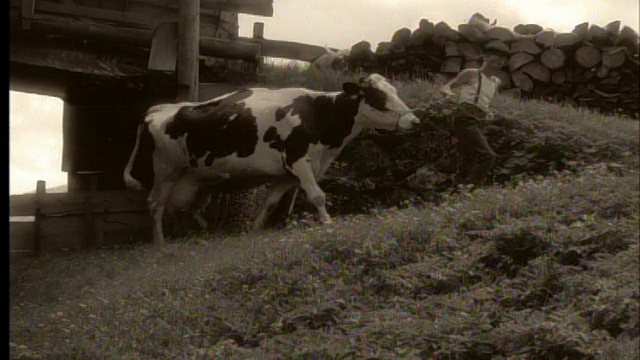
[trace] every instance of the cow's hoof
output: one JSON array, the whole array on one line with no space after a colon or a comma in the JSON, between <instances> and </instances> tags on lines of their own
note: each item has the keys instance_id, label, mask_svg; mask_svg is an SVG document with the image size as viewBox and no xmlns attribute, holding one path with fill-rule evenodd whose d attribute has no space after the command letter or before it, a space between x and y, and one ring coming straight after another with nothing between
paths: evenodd
<instances>
[{"instance_id":1,"label":"cow's hoof","mask_svg":"<svg viewBox=\"0 0 640 360\"><path fill-rule=\"evenodd\" d=\"M328 219L324 219L320 221L321 223L321 224L325 225L329 225L334 224L334 221L330 218L326 218Z\"/></svg>"}]
</instances>

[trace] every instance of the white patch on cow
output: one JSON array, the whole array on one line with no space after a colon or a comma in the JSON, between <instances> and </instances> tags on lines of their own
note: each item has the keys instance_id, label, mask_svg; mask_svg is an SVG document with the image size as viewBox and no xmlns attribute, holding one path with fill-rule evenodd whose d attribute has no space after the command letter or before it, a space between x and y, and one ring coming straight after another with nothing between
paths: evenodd
<instances>
[{"instance_id":1,"label":"white patch on cow","mask_svg":"<svg viewBox=\"0 0 640 360\"><path fill-rule=\"evenodd\" d=\"M279 121L275 121L275 127L280 138L284 140L290 135L294 127L299 126L302 122L298 115L294 116L287 114L284 118Z\"/></svg>"}]
</instances>

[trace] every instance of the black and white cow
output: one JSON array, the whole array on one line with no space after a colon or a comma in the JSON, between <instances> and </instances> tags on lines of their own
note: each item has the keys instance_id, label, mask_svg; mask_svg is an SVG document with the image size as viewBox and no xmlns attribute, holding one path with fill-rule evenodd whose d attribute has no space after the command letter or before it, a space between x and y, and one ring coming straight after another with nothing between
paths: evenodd
<instances>
[{"instance_id":1,"label":"black and white cow","mask_svg":"<svg viewBox=\"0 0 640 360\"><path fill-rule=\"evenodd\" d=\"M201 103L185 103L158 105L150 108L142 125L147 127L154 140L155 147L153 155L154 184L148 199L154 219L154 241L161 244L164 240L162 222L166 207L181 198L171 194L176 185L185 198L195 199L198 185L206 186L212 191L227 191L253 188L269 182L266 200L254 223L254 230L262 230L268 217L284 194L293 187L300 186L306 193L308 199L317 209L319 221L330 224L331 220L325 207L325 194L317 184L341 150L365 128L393 130L411 130L420 121L398 96L397 91L385 78L377 74L372 74L358 83L344 82L342 92L321 92L298 88L273 89L254 88L238 91ZM128 188L141 188L140 183L129 174L136 154L141 132L140 127L136 144L123 176Z\"/></svg>"}]
</instances>

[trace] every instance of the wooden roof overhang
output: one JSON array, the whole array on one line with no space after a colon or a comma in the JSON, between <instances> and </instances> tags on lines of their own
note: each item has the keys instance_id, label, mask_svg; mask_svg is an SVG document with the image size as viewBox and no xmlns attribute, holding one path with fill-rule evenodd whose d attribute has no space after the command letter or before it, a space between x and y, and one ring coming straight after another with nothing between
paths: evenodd
<instances>
[{"instance_id":1,"label":"wooden roof overhang","mask_svg":"<svg viewBox=\"0 0 640 360\"><path fill-rule=\"evenodd\" d=\"M77 80L82 81L86 76L116 78L134 78L147 76L150 70L162 70L171 74L175 69L167 68L166 64L172 61L166 57L175 57L177 40L178 0L11 0L10 74L10 89L62 97L67 86ZM257 61L261 55L311 61L327 51L324 47L292 42L232 36L225 38L218 38L218 29L238 24L221 16L222 12L273 16L273 0L201 0L200 35L200 55L250 61ZM163 69L153 68L158 61L165 64ZM226 33L237 34L237 29L231 29Z\"/></svg>"}]
</instances>

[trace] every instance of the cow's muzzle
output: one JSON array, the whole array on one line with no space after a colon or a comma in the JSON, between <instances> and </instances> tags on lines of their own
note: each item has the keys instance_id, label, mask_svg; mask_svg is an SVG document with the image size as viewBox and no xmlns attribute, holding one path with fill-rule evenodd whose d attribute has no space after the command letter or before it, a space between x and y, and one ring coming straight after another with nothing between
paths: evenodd
<instances>
[{"instance_id":1,"label":"cow's muzzle","mask_svg":"<svg viewBox=\"0 0 640 360\"><path fill-rule=\"evenodd\" d=\"M415 130L417 126L420 122L420 118L416 117L412 110L408 110L398 114L398 118L396 126L396 131L410 131Z\"/></svg>"}]
</instances>

